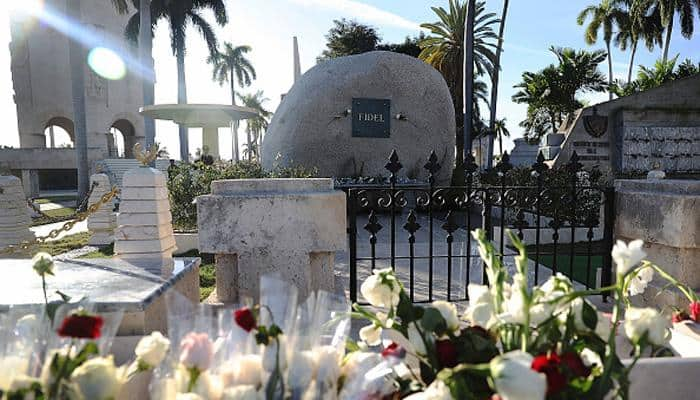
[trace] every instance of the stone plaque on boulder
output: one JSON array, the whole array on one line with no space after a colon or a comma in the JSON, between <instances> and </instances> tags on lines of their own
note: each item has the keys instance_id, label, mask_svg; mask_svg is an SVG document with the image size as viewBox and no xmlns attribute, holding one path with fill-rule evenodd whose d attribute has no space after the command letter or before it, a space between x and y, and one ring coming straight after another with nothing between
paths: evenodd
<instances>
[{"instance_id":1,"label":"stone plaque on boulder","mask_svg":"<svg viewBox=\"0 0 700 400\"><path fill-rule=\"evenodd\" d=\"M352 109L352 137L359 137L390 138L391 104L390 100L382 99L354 98Z\"/></svg>"}]
</instances>

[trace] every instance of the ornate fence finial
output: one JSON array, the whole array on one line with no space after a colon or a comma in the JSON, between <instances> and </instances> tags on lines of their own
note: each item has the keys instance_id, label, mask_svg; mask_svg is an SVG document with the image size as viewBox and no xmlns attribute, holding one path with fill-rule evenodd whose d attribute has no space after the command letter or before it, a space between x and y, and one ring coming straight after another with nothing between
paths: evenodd
<instances>
[{"instance_id":1,"label":"ornate fence finial","mask_svg":"<svg viewBox=\"0 0 700 400\"><path fill-rule=\"evenodd\" d=\"M504 175L513 168L512 164L510 162L510 157L507 151L505 152L504 152L502 157L498 164L496 165L495 170L500 173L504 174Z\"/></svg>"},{"instance_id":2,"label":"ornate fence finial","mask_svg":"<svg viewBox=\"0 0 700 400\"><path fill-rule=\"evenodd\" d=\"M149 166L152 162L156 160L159 150L159 144L155 143L149 147L151 148L145 151L140 143L136 143L133 148L134 157L144 166Z\"/></svg>"},{"instance_id":3,"label":"ornate fence finial","mask_svg":"<svg viewBox=\"0 0 700 400\"><path fill-rule=\"evenodd\" d=\"M391 154L389 158L389 163L388 161L385 165L385 169L386 169L393 174L395 174L404 167L402 165L399 161L399 158L395 149L393 149Z\"/></svg>"},{"instance_id":4,"label":"ornate fence finial","mask_svg":"<svg viewBox=\"0 0 700 400\"><path fill-rule=\"evenodd\" d=\"M434 151L431 151L430 156L429 154L428 162L424 165L424 169L425 169L431 174L429 175L434 175L441 169L441 165L439 164L438 159Z\"/></svg>"},{"instance_id":5,"label":"ornate fence finial","mask_svg":"<svg viewBox=\"0 0 700 400\"><path fill-rule=\"evenodd\" d=\"M543 151L539 151L535 164L533 164L532 169L541 175L543 173L549 169L548 165L545 162L545 158L542 152Z\"/></svg>"},{"instance_id":6,"label":"ornate fence finial","mask_svg":"<svg viewBox=\"0 0 700 400\"><path fill-rule=\"evenodd\" d=\"M470 153L469 153L466 158L464 164L464 168L467 173L468 174L472 174L478 170L478 165L476 164L474 156Z\"/></svg>"},{"instance_id":7,"label":"ornate fence finial","mask_svg":"<svg viewBox=\"0 0 700 400\"><path fill-rule=\"evenodd\" d=\"M576 151L574 150L571 157L568 162L566 167L568 171L574 174L581 170L583 166L579 161L579 157Z\"/></svg>"},{"instance_id":8,"label":"ornate fence finial","mask_svg":"<svg viewBox=\"0 0 700 400\"><path fill-rule=\"evenodd\" d=\"M414 235L416 231L420 229L421 225L417 222L417 218L414 210L411 210L407 218L407 222L402 227L412 235Z\"/></svg>"}]
</instances>

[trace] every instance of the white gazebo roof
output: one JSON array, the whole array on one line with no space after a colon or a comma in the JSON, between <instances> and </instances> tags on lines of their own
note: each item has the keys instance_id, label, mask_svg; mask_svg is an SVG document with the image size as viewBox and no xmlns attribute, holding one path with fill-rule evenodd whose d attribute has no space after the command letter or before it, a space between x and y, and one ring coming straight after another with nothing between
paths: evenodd
<instances>
[{"instance_id":1,"label":"white gazebo roof","mask_svg":"<svg viewBox=\"0 0 700 400\"><path fill-rule=\"evenodd\" d=\"M201 104L160 104L141 107L139 111L141 114L159 120L170 120L178 124L193 127L201 127L208 126L227 127L234 121L253 118L259 115L256 110L247 107L231 105Z\"/></svg>"}]
</instances>

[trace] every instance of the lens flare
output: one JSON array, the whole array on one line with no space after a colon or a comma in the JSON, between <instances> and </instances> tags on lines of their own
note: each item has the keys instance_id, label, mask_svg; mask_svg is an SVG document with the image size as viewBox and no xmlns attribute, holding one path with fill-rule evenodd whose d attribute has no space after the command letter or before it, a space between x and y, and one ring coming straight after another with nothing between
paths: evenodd
<instances>
[{"instance_id":1,"label":"lens flare","mask_svg":"<svg viewBox=\"0 0 700 400\"><path fill-rule=\"evenodd\" d=\"M91 50L88 55L88 64L95 73L104 78L110 80L121 80L126 74L126 67L124 61L117 53L110 49L102 47L98 47Z\"/></svg>"},{"instance_id":2,"label":"lens flare","mask_svg":"<svg viewBox=\"0 0 700 400\"><path fill-rule=\"evenodd\" d=\"M43 11L44 4L44 0L14 0L8 5L9 11L13 13L32 14L36 15Z\"/></svg>"}]
</instances>

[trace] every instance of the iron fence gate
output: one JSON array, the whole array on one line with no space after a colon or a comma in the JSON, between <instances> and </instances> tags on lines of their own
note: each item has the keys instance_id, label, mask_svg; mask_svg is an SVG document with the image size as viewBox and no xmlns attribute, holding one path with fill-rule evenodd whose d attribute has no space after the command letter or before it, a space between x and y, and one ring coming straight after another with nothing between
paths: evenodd
<instances>
[{"instance_id":1,"label":"iron fence gate","mask_svg":"<svg viewBox=\"0 0 700 400\"><path fill-rule=\"evenodd\" d=\"M480 174L473 158L466 160L464 186L438 186L435 178L442 167L433 151L424 167L429 177L427 183L406 185L396 183L402 165L395 150L385 166L389 174L386 183L367 185L345 185L348 199L349 264L351 300L358 301L358 284L375 269L390 267L396 271L414 302L429 302L439 298L454 302L468 300L467 286L470 282L487 283L475 243L470 238L469 231L480 227L486 230L488 238L496 241L501 260L511 268L513 251L506 243L505 229L511 229L526 243L531 263L530 283L540 283L553 273L563 273L587 288L605 286L611 282L611 256L614 209L614 190L598 183L602 175L596 170L584 171L575 152L566 166L550 170L541 153L535 164L527 168L515 168L510 164L508 154L490 171Z\"/></svg>"}]
</instances>

